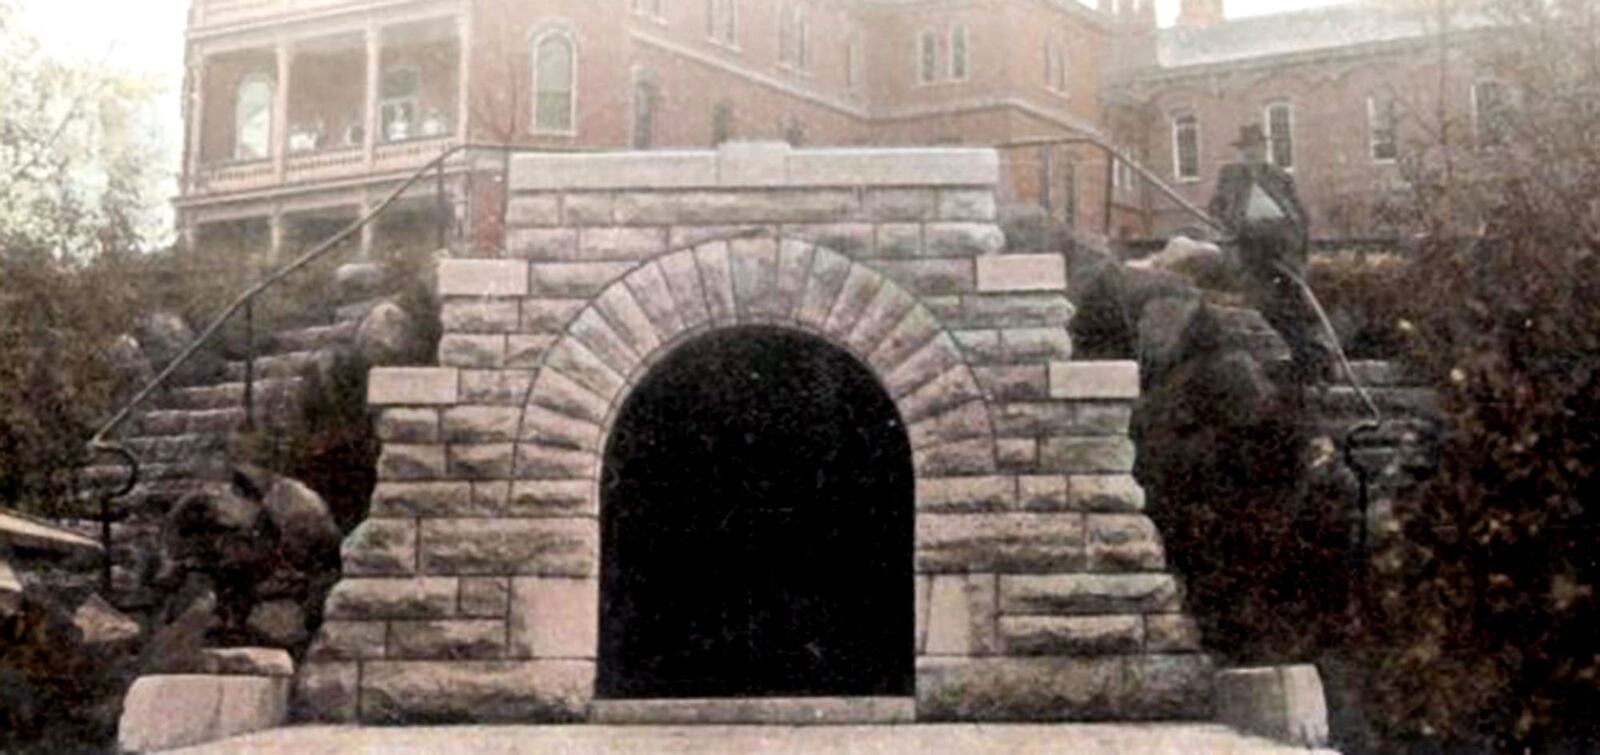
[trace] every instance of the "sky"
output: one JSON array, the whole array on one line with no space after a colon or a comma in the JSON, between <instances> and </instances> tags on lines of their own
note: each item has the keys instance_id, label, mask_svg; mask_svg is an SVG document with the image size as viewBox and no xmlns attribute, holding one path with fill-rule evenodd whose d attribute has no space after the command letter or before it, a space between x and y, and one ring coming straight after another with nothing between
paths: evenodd
<instances>
[{"instance_id":1,"label":"sky","mask_svg":"<svg viewBox=\"0 0 1600 755\"><path fill-rule=\"evenodd\" d=\"M154 76L162 85L158 101L150 103L168 141L174 174L182 135L178 95L183 71L183 33L190 0L21 0L21 6L32 26L52 51L86 60L102 60L121 68ZM1329 4L1339 0L1225 0L1229 18L1288 11ZM1170 24L1177 12L1179 0L1157 0L1158 15L1162 24Z\"/></svg>"}]
</instances>

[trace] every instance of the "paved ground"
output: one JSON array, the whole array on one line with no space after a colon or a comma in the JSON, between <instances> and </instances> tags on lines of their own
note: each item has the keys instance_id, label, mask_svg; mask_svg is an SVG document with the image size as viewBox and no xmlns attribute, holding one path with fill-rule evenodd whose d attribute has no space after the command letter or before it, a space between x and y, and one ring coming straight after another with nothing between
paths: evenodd
<instances>
[{"instance_id":1,"label":"paved ground","mask_svg":"<svg viewBox=\"0 0 1600 755\"><path fill-rule=\"evenodd\" d=\"M884 755L906 753L990 753L1009 755L1056 753L1075 755L1190 755L1207 752L1234 755L1285 755L1307 751L1245 736L1221 726L1200 724L1120 725L1077 724L1073 725L946 725L785 727L771 726L711 726L689 727L641 726L482 726L403 728L332 727L322 726L279 729L180 751L189 755L330 755L334 753L462 753L470 755L600 753L632 754L695 753L782 755L845 753L852 755Z\"/></svg>"}]
</instances>

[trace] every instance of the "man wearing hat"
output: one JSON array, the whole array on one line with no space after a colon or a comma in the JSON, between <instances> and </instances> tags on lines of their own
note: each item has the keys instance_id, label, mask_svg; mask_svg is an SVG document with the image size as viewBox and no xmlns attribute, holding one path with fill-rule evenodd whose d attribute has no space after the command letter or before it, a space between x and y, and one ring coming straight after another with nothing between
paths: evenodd
<instances>
[{"instance_id":1,"label":"man wearing hat","mask_svg":"<svg viewBox=\"0 0 1600 755\"><path fill-rule=\"evenodd\" d=\"M1307 215L1296 194L1292 175L1267 161L1268 141L1260 124L1250 124L1241 129L1239 140L1232 145L1240 151L1240 160L1222 167L1209 209L1211 215L1234 235L1239 263L1246 274L1248 299L1287 342L1302 380L1327 380L1333 373L1335 348L1327 331L1301 288L1304 282L1308 247Z\"/></svg>"}]
</instances>

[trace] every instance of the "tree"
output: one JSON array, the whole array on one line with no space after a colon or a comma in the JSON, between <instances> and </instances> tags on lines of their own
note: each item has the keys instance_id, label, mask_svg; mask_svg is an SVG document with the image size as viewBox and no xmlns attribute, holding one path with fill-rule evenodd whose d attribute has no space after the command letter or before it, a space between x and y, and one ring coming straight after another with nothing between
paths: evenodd
<instances>
[{"instance_id":1,"label":"tree","mask_svg":"<svg viewBox=\"0 0 1600 755\"><path fill-rule=\"evenodd\" d=\"M127 329L137 296L137 272L152 262L135 252L157 242L155 184L159 176L154 139L141 125L137 107L155 93L154 83L100 66L68 63L51 56L24 26L15 0L0 0L0 241L0 467L0 502L37 510L62 497L67 487L66 471L79 461L89 426L103 416L115 384L104 356L114 337Z\"/></svg>"}]
</instances>

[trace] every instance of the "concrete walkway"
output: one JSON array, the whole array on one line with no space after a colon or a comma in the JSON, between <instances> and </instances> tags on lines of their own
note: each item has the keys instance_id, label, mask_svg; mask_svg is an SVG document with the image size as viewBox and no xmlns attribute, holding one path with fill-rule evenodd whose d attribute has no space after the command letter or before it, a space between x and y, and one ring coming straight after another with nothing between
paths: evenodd
<instances>
[{"instance_id":1,"label":"concrete walkway","mask_svg":"<svg viewBox=\"0 0 1600 755\"><path fill-rule=\"evenodd\" d=\"M1222 753L1232 755L1284 755L1308 751L1240 734L1223 726L1203 724L1147 724L986 725L954 724L944 725L786 727L782 726L477 726L388 728L309 726L273 730L179 751L191 755L310 755L400 753L461 753L465 755L604 753L628 754L696 753L776 755L942 753L1113 755L1190 755L1198 753Z\"/></svg>"}]
</instances>

